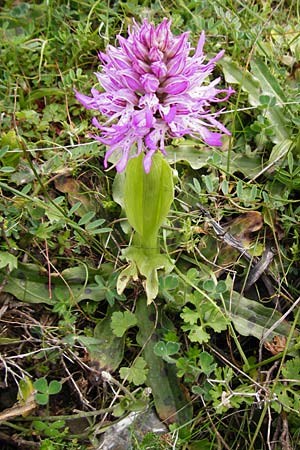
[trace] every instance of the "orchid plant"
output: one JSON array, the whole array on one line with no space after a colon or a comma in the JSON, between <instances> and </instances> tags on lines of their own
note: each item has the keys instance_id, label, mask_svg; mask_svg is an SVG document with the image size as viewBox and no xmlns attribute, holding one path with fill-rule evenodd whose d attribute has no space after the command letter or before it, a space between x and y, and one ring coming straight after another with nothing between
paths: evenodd
<instances>
[{"instance_id":1,"label":"orchid plant","mask_svg":"<svg viewBox=\"0 0 300 450\"><path fill-rule=\"evenodd\" d=\"M109 162L115 163L118 172L125 171L124 198L125 210L128 220L135 232L132 244L123 253L129 264L119 276L117 288L120 293L124 290L130 279L137 280L140 273L144 278L144 284L149 304L158 294L158 270L164 268L166 272L172 271L173 263L166 255L160 253L158 243L159 230L167 216L174 197L172 169L164 158L166 154L165 143L173 138L180 138L187 135L199 140L210 146L222 146L221 135L230 133L221 122L217 119L221 111L211 112L211 105L226 101L234 91L231 87L224 89L217 88L221 78L209 80L217 62L224 54L223 50L206 63L203 51L206 33L202 32L195 50L190 46L188 31L176 36L171 31L171 21L165 18L157 27L145 18L141 25L134 21L132 26L128 31L128 37L117 36L119 47L109 46L106 53L99 53L99 58L102 64L100 73L95 73L103 91L92 88L90 97L76 91L76 97L86 108L99 111L101 119L94 117L91 121L101 134L91 136L108 147L104 160L104 167L107 168Z\"/></svg>"}]
</instances>

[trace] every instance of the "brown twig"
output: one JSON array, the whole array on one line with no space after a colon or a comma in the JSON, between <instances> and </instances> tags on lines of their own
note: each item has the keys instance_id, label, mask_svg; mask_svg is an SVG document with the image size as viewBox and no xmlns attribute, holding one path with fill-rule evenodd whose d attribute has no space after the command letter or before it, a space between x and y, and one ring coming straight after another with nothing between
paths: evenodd
<instances>
[{"instance_id":1,"label":"brown twig","mask_svg":"<svg viewBox=\"0 0 300 450\"><path fill-rule=\"evenodd\" d=\"M29 447L30 450L36 449L40 449L40 444L32 441L28 441L17 437L18 436L11 436L1 431L0 432L0 443L1 445L1 441L6 443L13 447L21 449L25 447Z\"/></svg>"},{"instance_id":2,"label":"brown twig","mask_svg":"<svg viewBox=\"0 0 300 450\"><path fill-rule=\"evenodd\" d=\"M290 441L289 430L287 414L285 411L282 411L281 413L282 425L282 432L280 436L280 441L282 448L282 450L293 450L293 448Z\"/></svg>"}]
</instances>

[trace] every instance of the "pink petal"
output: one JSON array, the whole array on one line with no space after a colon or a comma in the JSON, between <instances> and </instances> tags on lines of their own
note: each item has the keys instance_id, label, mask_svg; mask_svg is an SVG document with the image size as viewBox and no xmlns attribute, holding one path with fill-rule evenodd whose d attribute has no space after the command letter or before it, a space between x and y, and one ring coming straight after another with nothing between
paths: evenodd
<instances>
[{"instance_id":1,"label":"pink petal","mask_svg":"<svg viewBox=\"0 0 300 450\"><path fill-rule=\"evenodd\" d=\"M147 152L143 160L143 166L146 173L149 173L151 168L152 162L152 157L155 152L155 150L151 150Z\"/></svg>"},{"instance_id":2,"label":"pink petal","mask_svg":"<svg viewBox=\"0 0 300 450\"><path fill-rule=\"evenodd\" d=\"M195 57L197 57L202 56L203 52L203 49L205 41L205 33L203 30L202 32L199 39L196 50L194 56Z\"/></svg>"},{"instance_id":3,"label":"pink petal","mask_svg":"<svg viewBox=\"0 0 300 450\"><path fill-rule=\"evenodd\" d=\"M143 74L140 79L143 87L145 89L146 93L152 93L156 92L159 85L159 80L152 74Z\"/></svg>"},{"instance_id":4,"label":"pink petal","mask_svg":"<svg viewBox=\"0 0 300 450\"><path fill-rule=\"evenodd\" d=\"M190 84L188 80L182 77L171 77L167 79L168 80L164 83L163 90L164 92L168 94L175 95L181 94L187 90Z\"/></svg>"},{"instance_id":5,"label":"pink petal","mask_svg":"<svg viewBox=\"0 0 300 450\"><path fill-rule=\"evenodd\" d=\"M171 32L170 31L171 19L170 21L166 18L164 18L162 22L157 26L156 31L156 39L159 44L159 48L163 51L164 51L168 48L170 39Z\"/></svg>"},{"instance_id":6,"label":"pink petal","mask_svg":"<svg viewBox=\"0 0 300 450\"><path fill-rule=\"evenodd\" d=\"M97 104L94 98L93 97L89 97L85 95L78 92L79 91L74 90L76 99L86 108L89 109L97 109Z\"/></svg>"},{"instance_id":7,"label":"pink petal","mask_svg":"<svg viewBox=\"0 0 300 450\"><path fill-rule=\"evenodd\" d=\"M155 76L160 79L166 76L168 71L167 68L167 66L161 61L156 61L152 63L151 64L151 69Z\"/></svg>"},{"instance_id":8,"label":"pink petal","mask_svg":"<svg viewBox=\"0 0 300 450\"><path fill-rule=\"evenodd\" d=\"M134 91L141 89L141 84L137 76L130 71L123 71L121 74L121 79L127 87L133 90Z\"/></svg>"},{"instance_id":9,"label":"pink petal","mask_svg":"<svg viewBox=\"0 0 300 450\"><path fill-rule=\"evenodd\" d=\"M172 122L176 115L177 110L176 106L173 106L169 109L171 110L165 115L164 116L165 121L169 124L171 122Z\"/></svg>"}]
</instances>

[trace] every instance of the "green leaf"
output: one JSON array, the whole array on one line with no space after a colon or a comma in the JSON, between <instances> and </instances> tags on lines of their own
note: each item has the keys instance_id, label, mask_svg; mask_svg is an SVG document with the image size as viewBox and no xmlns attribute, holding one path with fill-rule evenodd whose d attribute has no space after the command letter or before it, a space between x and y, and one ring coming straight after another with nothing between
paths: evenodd
<instances>
[{"instance_id":1,"label":"green leaf","mask_svg":"<svg viewBox=\"0 0 300 450\"><path fill-rule=\"evenodd\" d=\"M166 349L168 356L176 354L179 351L180 347L180 343L176 342L167 342L166 345Z\"/></svg>"},{"instance_id":2,"label":"green leaf","mask_svg":"<svg viewBox=\"0 0 300 450\"><path fill-rule=\"evenodd\" d=\"M19 381L18 392L18 397L17 395L18 400L22 403L26 403L26 401L28 401L34 390L34 387L32 382L30 378L26 376L24 378Z\"/></svg>"},{"instance_id":3,"label":"green leaf","mask_svg":"<svg viewBox=\"0 0 300 450\"><path fill-rule=\"evenodd\" d=\"M88 336L81 336L83 335L75 336L73 334L74 339L76 338L82 345L88 348L91 347L95 347L101 345L101 340L94 337Z\"/></svg>"},{"instance_id":4,"label":"green leaf","mask_svg":"<svg viewBox=\"0 0 300 450\"><path fill-rule=\"evenodd\" d=\"M60 96L64 96L65 95L64 90L57 88L39 88L41 89L36 89L32 91L29 95L29 102L33 102L38 99L44 97Z\"/></svg>"},{"instance_id":5,"label":"green leaf","mask_svg":"<svg viewBox=\"0 0 300 450\"><path fill-rule=\"evenodd\" d=\"M260 57L257 56L251 60L251 71L255 79L259 81L260 87L264 95L277 98L276 99L279 104L283 104L287 103L287 99L284 93L277 80L271 73L267 66Z\"/></svg>"},{"instance_id":6,"label":"green leaf","mask_svg":"<svg viewBox=\"0 0 300 450\"><path fill-rule=\"evenodd\" d=\"M144 285L147 296L147 304L150 304L156 297L158 293L158 269L164 269L165 273L169 273L173 268L173 263L168 256L157 252L150 255L144 248L139 248L132 246L123 251L123 256L130 262L128 267L123 270L119 276L117 283L117 290L118 294L122 293L131 277L135 282L138 278L138 270L145 279Z\"/></svg>"},{"instance_id":7,"label":"green leaf","mask_svg":"<svg viewBox=\"0 0 300 450\"><path fill-rule=\"evenodd\" d=\"M244 336L253 336L261 340L265 338L267 342L271 342L275 336L281 336L288 337L291 331L291 326L289 322L285 320L282 320L282 314L274 309L265 306L259 302L245 298L244 296L235 291L232 291L231 298L223 298L226 306L226 312L230 317L237 331ZM293 345L298 334L298 331L295 331L291 343ZM269 333L268 330L275 325L277 326Z\"/></svg>"},{"instance_id":8,"label":"green leaf","mask_svg":"<svg viewBox=\"0 0 300 450\"><path fill-rule=\"evenodd\" d=\"M179 351L180 347L180 343L176 342L168 342L160 341L156 343L154 347L154 351L156 355L161 357L166 361L170 363L173 363L177 360L170 358L170 356L175 354Z\"/></svg>"},{"instance_id":9,"label":"green leaf","mask_svg":"<svg viewBox=\"0 0 300 450\"><path fill-rule=\"evenodd\" d=\"M205 323L205 325L210 327L211 328L216 332L220 332L226 330L228 325L229 321L227 317L225 317L224 313L216 306L209 302L205 302L201 307L202 319Z\"/></svg>"},{"instance_id":10,"label":"green leaf","mask_svg":"<svg viewBox=\"0 0 300 450\"><path fill-rule=\"evenodd\" d=\"M98 219L94 221L87 224L85 228L87 231L91 231L94 230L102 225L105 221L104 219Z\"/></svg>"},{"instance_id":11,"label":"green leaf","mask_svg":"<svg viewBox=\"0 0 300 450\"><path fill-rule=\"evenodd\" d=\"M5 173L11 173L15 172L16 169L14 167L8 166L4 166L0 168L0 172Z\"/></svg>"},{"instance_id":12,"label":"green leaf","mask_svg":"<svg viewBox=\"0 0 300 450\"><path fill-rule=\"evenodd\" d=\"M154 351L157 356L161 356L162 357L166 355L167 354L166 347L166 343L164 341L160 341L156 343L154 347Z\"/></svg>"},{"instance_id":13,"label":"green leaf","mask_svg":"<svg viewBox=\"0 0 300 450\"><path fill-rule=\"evenodd\" d=\"M189 308L189 307L185 307L184 306L183 311L180 315L180 317L185 321L183 322L188 323L192 325L197 323L199 318L199 317L196 311Z\"/></svg>"},{"instance_id":14,"label":"green leaf","mask_svg":"<svg viewBox=\"0 0 300 450\"><path fill-rule=\"evenodd\" d=\"M252 106L260 106L260 97L265 94L268 95L275 96L281 105L286 99L281 89L276 80L271 74L267 66L258 58L252 61L252 69L253 75L241 68L235 63L228 58L223 58L221 62L220 62L223 67L226 81L230 83L239 83L244 91L246 91L249 95L249 101ZM265 113L271 124L274 134L273 143L279 143L284 140L290 138L290 131L287 119L282 107L277 105L275 106L269 106Z\"/></svg>"},{"instance_id":15,"label":"green leaf","mask_svg":"<svg viewBox=\"0 0 300 450\"><path fill-rule=\"evenodd\" d=\"M212 355L205 351L204 351L200 353L199 360L200 366L203 373L208 376L214 371L218 364L214 363L214 359Z\"/></svg>"},{"instance_id":16,"label":"green leaf","mask_svg":"<svg viewBox=\"0 0 300 450\"><path fill-rule=\"evenodd\" d=\"M94 338L98 340L97 344L91 344L87 345L87 349L90 355L90 357L100 368L104 368L109 371L115 371L119 366L123 358L124 352L125 335L121 338L116 336L112 331L111 326L112 314L117 311L118 306L114 304L114 307L108 309L105 318L99 321L95 327L94 332Z\"/></svg>"},{"instance_id":17,"label":"green leaf","mask_svg":"<svg viewBox=\"0 0 300 450\"><path fill-rule=\"evenodd\" d=\"M0 158L1 160L4 156L9 150L9 145L7 145L3 146L0 150Z\"/></svg>"},{"instance_id":18,"label":"green leaf","mask_svg":"<svg viewBox=\"0 0 300 450\"><path fill-rule=\"evenodd\" d=\"M112 230L112 228L108 227L104 227L100 228L95 228L87 230L90 235L95 235L99 234L110 233Z\"/></svg>"},{"instance_id":19,"label":"green leaf","mask_svg":"<svg viewBox=\"0 0 300 450\"><path fill-rule=\"evenodd\" d=\"M187 331L188 332L188 336L191 342L196 342L201 344L209 341L210 339L210 335L206 332L204 328L199 325L195 324L197 325L187 326L182 326L183 331Z\"/></svg>"},{"instance_id":20,"label":"green leaf","mask_svg":"<svg viewBox=\"0 0 300 450\"><path fill-rule=\"evenodd\" d=\"M218 282L215 289L216 294L224 294L227 290L228 289L225 281L223 280L222 280Z\"/></svg>"},{"instance_id":21,"label":"green leaf","mask_svg":"<svg viewBox=\"0 0 300 450\"><path fill-rule=\"evenodd\" d=\"M46 378L44 377L42 377L34 381L33 385L35 389L41 393L48 393L48 383Z\"/></svg>"},{"instance_id":22,"label":"green leaf","mask_svg":"<svg viewBox=\"0 0 300 450\"><path fill-rule=\"evenodd\" d=\"M226 81L231 84L237 83L241 85L242 89L248 93L251 97L253 99L252 103L257 99L256 107L259 103L260 105L259 98L261 94L258 81L254 79L254 77L246 70L240 67L228 57L223 57L220 63L223 68L224 73Z\"/></svg>"},{"instance_id":23,"label":"green leaf","mask_svg":"<svg viewBox=\"0 0 300 450\"><path fill-rule=\"evenodd\" d=\"M115 336L120 337L122 337L127 330L131 327L135 326L137 324L137 320L135 314L129 311L121 312L117 311L119 312L115 312L112 314L111 323L111 327Z\"/></svg>"},{"instance_id":24,"label":"green leaf","mask_svg":"<svg viewBox=\"0 0 300 450\"><path fill-rule=\"evenodd\" d=\"M139 344L143 349L143 355L148 367L147 385L151 388L154 400L155 406L161 420L166 420L169 422L175 422L179 425L183 425L190 422L192 418L192 406L182 390L175 365L167 363L159 356L155 355L154 349L155 343L163 339L167 332L174 331L174 325L165 315L160 304L155 308L152 304L147 306L145 298L141 297L137 302L136 309L136 313L139 329L137 340Z\"/></svg>"},{"instance_id":25,"label":"green leaf","mask_svg":"<svg viewBox=\"0 0 300 450\"><path fill-rule=\"evenodd\" d=\"M146 362L143 357L138 357L134 362L134 364L130 367L124 367L120 368L120 376L122 379L126 379L130 382L132 382L136 387L145 383L148 371L146 367Z\"/></svg>"},{"instance_id":26,"label":"green leaf","mask_svg":"<svg viewBox=\"0 0 300 450\"><path fill-rule=\"evenodd\" d=\"M48 392L51 396L52 395L56 394L60 392L62 388L62 384L59 381L55 380L51 380L49 385L48 388Z\"/></svg>"},{"instance_id":27,"label":"green leaf","mask_svg":"<svg viewBox=\"0 0 300 450\"><path fill-rule=\"evenodd\" d=\"M299 359L292 359L287 361L282 369L282 375L287 379L296 380L300 385L300 363Z\"/></svg>"},{"instance_id":28,"label":"green leaf","mask_svg":"<svg viewBox=\"0 0 300 450\"><path fill-rule=\"evenodd\" d=\"M179 280L177 275L175 274L169 274L162 279L162 288L166 290L173 290L177 288L179 284Z\"/></svg>"},{"instance_id":29,"label":"green leaf","mask_svg":"<svg viewBox=\"0 0 300 450\"><path fill-rule=\"evenodd\" d=\"M59 429L65 426L65 421L63 420L58 420L51 423L51 428L58 429Z\"/></svg>"},{"instance_id":30,"label":"green leaf","mask_svg":"<svg viewBox=\"0 0 300 450\"><path fill-rule=\"evenodd\" d=\"M294 142L290 139L286 139L275 145L272 149L269 159L269 164L271 163L280 161L280 159L285 158L288 154L292 154L290 152L294 146Z\"/></svg>"},{"instance_id":31,"label":"green leaf","mask_svg":"<svg viewBox=\"0 0 300 450\"><path fill-rule=\"evenodd\" d=\"M36 393L35 395L35 399L38 404L41 405L47 405L49 401L49 397L48 393Z\"/></svg>"},{"instance_id":32,"label":"green leaf","mask_svg":"<svg viewBox=\"0 0 300 450\"><path fill-rule=\"evenodd\" d=\"M214 280L208 279L210 280L205 280L203 284L203 289L207 292L211 293L215 292L216 288L216 282L215 284Z\"/></svg>"},{"instance_id":33,"label":"green leaf","mask_svg":"<svg viewBox=\"0 0 300 450\"><path fill-rule=\"evenodd\" d=\"M120 403L114 406L113 412L113 416L118 418L119 417L123 416L125 414L127 407L127 403L125 406L122 401Z\"/></svg>"},{"instance_id":34,"label":"green leaf","mask_svg":"<svg viewBox=\"0 0 300 450\"><path fill-rule=\"evenodd\" d=\"M172 165L180 161L187 162L193 169L197 170L204 167L210 167L212 163L211 153L212 149L203 145L202 147L198 142L186 141L178 146L167 147L168 154L166 158ZM237 154L231 151L230 156L231 163L230 168L231 173L240 172L249 177L253 177L261 171L261 161L259 157L254 155L249 156L242 154ZM228 152L217 152L215 149L213 153L219 156L217 164L214 165L221 170L227 170Z\"/></svg>"},{"instance_id":35,"label":"green leaf","mask_svg":"<svg viewBox=\"0 0 300 450\"><path fill-rule=\"evenodd\" d=\"M91 221L96 214L96 212L94 211L90 211L83 215L83 217L79 220L78 225L83 226L81 225L86 225L87 223Z\"/></svg>"},{"instance_id":36,"label":"green leaf","mask_svg":"<svg viewBox=\"0 0 300 450\"><path fill-rule=\"evenodd\" d=\"M52 305L56 305L61 298L69 299L70 305L73 305L83 300L87 300L100 301L105 299L106 289L98 285L94 280L94 275L95 271L88 269L83 265L63 270L60 277L51 276L51 289L49 285L49 278L47 272L38 265L18 263L18 268L13 270L9 275L8 280L2 291L12 294L19 300L29 303L44 303ZM0 283L4 280L5 274L0 273Z\"/></svg>"},{"instance_id":37,"label":"green leaf","mask_svg":"<svg viewBox=\"0 0 300 450\"><path fill-rule=\"evenodd\" d=\"M208 160L211 156L211 148L200 144L191 140L185 140L181 144L174 146L170 146L166 148L167 152L167 160L172 164L180 161L184 161L188 162L190 166L194 169L199 169L208 165Z\"/></svg>"},{"instance_id":38,"label":"green leaf","mask_svg":"<svg viewBox=\"0 0 300 450\"><path fill-rule=\"evenodd\" d=\"M49 425L41 421L33 421L33 425L35 430L40 431L45 431L43 430L47 429L48 426Z\"/></svg>"},{"instance_id":39,"label":"green leaf","mask_svg":"<svg viewBox=\"0 0 300 450\"><path fill-rule=\"evenodd\" d=\"M177 275L173 274L163 274L159 276L159 296L163 298L168 302L176 304L179 299L181 305L184 300L182 294L184 290L184 285L181 290L179 284L179 279Z\"/></svg>"},{"instance_id":40,"label":"green leaf","mask_svg":"<svg viewBox=\"0 0 300 450\"><path fill-rule=\"evenodd\" d=\"M68 213L68 217L70 217L78 211L82 206L82 202L80 201L79 201L75 203L69 211Z\"/></svg>"},{"instance_id":41,"label":"green leaf","mask_svg":"<svg viewBox=\"0 0 300 450\"><path fill-rule=\"evenodd\" d=\"M18 259L13 255L8 252L6 252L0 251L0 269L4 268L8 266L9 270L12 271L12 270L17 268L18 264Z\"/></svg>"},{"instance_id":42,"label":"green leaf","mask_svg":"<svg viewBox=\"0 0 300 450\"><path fill-rule=\"evenodd\" d=\"M150 172L146 174L143 167L143 154L130 160L127 165L124 189L124 204L127 217L129 222L140 237L145 250L150 245L149 251L153 245L153 250L157 250L157 244L156 242L158 230L169 213L170 207L174 197L174 191L172 171L169 165L160 153L156 153L152 158L152 164Z\"/></svg>"}]
</instances>

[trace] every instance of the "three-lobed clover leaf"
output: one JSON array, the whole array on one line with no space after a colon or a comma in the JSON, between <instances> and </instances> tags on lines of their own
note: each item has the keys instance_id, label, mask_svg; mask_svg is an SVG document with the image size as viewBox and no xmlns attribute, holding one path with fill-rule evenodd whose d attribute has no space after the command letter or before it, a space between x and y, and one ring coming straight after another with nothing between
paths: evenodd
<instances>
[{"instance_id":1,"label":"three-lobed clover leaf","mask_svg":"<svg viewBox=\"0 0 300 450\"><path fill-rule=\"evenodd\" d=\"M49 384L48 384L47 378L43 377L38 379L33 383L34 388L37 390L37 394L36 392L35 397L36 402L40 405L44 405L48 404L50 395L54 395L60 392L62 388L62 384L59 381L55 380L51 380Z\"/></svg>"},{"instance_id":2,"label":"three-lobed clover leaf","mask_svg":"<svg viewBox=\"0 0 300 450\"><path fill-rule=\"evenodd\" d=\"M164 360L169 363L175 363L176 361L175 359L170 357L170 356L174 355L179 351L180 347L180 343L176 342L172 342L170 341L168 342L160 341L155 344L154 349L154 353L158 356L162 358Z\"/></svg>"}]
</instances>

